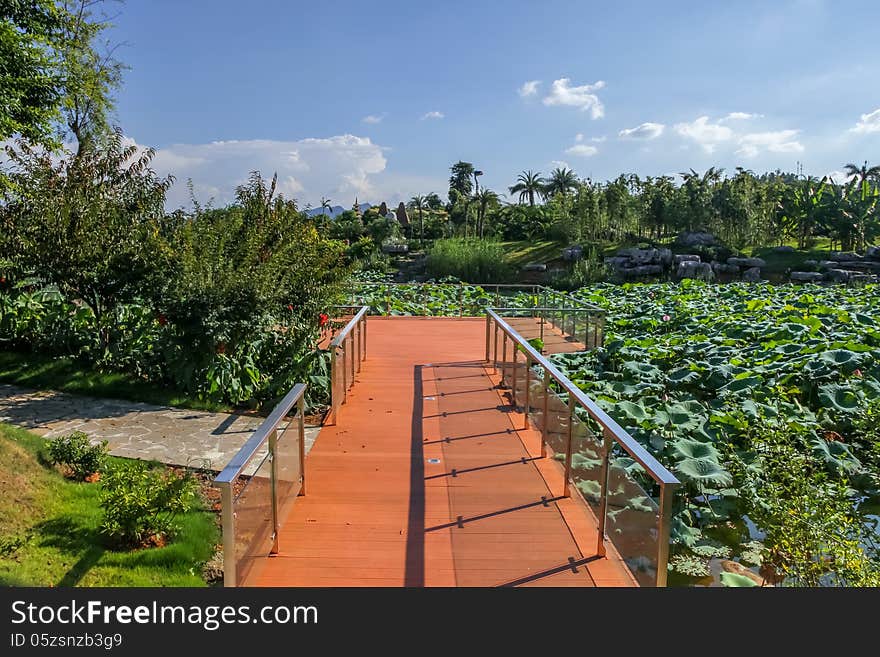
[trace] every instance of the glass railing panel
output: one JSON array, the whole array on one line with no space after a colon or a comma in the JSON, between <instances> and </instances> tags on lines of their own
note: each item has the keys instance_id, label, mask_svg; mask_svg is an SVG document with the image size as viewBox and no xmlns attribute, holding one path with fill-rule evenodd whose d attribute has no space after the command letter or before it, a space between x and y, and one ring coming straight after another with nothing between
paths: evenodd
<instances>
[{"instance_id":1,"label":"glass railing panel","mask_svg":"<svg viewBox=\"0 0 880 657\"><path fill-rule=\"evenodd\" d=\"M233 510L235 521L235 553L237 585L242 585L250 574L257 561L265 557L271 550L274 529L273 522L271 472L272 462L267 452L256 464L255 471L249 476L240 476L237 482L242 488L233 501Z\"/></svg>"},{"instance_id":2,"label":"glass railing panel","mask_svg":"<svg viewBox=\"0 0 880 657\"><path fill-rule=\"evenodd\" d=\"M643 468L626 453L618 444L614 443L609 460L606 524L606 534L641 586L654 586L657 575L659 506L647 490L649 478Z\"/></svg>"},{"instance_id":3,"label":"glass railing panel","mask_svg":"<svg viewBox=\"0 0 880 657\"><path fill-rule=\"evenodd\" d=\"M298 415L289 419L278 430L276 446L276 490L279 502L279 526L283 523L301 488L303 465L301 457L302 451L300 443L300 425L302 421L302 417Z\"/></svg>"},{"instance_id":4,"label":"glass railing panel","mask_svg":"<svg viewBox=\"0 0 880 657\"><path fill-rule=\"evenodd\" d=\"M598 435L580 418L576 416L572 424L572 449L571 482L594 512L598 514L600 505L604 455L605 451L603 439Z\"/></svg>"}]
</instances>

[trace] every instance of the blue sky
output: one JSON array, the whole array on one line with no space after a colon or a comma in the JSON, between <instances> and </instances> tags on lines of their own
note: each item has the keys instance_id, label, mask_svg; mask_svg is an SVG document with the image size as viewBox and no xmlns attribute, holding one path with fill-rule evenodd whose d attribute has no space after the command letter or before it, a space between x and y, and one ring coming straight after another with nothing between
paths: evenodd
<instances>
[{"instance_id":1,"label":"blue sky","mask_svg":"<svg viewBox=\"0 0 880 657\"><path fill-rule=\"evenodd\" d=\"M308 2L216 0L128 0L117 19L112 38L126 43L119 56L131 67L118 98L117 122L136 143L157 148L155 169L178 177L169 199L172 206L187 204L186 179L192 179L201 201L226 202L252 169L278 173L280 190L305 205L329 196L334 204L406 200L415 193L446 192L449 165L463 158L485 171L481 183L503 193L524 168L547 172L564 162L584 178L605 179L623 172L657 175L712 166L794 170L801 161L806 172L821 175L839 170L848 161L880 163L879 3L866 1L688 2L458 2Z\"/></svg>"}]
</instances>

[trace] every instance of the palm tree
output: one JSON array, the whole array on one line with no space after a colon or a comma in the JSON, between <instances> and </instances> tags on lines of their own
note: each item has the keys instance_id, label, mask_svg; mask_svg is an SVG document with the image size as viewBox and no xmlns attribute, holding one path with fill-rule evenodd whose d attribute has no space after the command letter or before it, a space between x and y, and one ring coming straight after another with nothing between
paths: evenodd
<instances>
[{"instance_id":1,"label":"palm tree","mask_svg":"<svg viewBox=\"0 0 880 657\"><path fill-rule=\"evenodd\" d=\"M409 203L409 209L418 211L420 231L420 239L423 243L424 236L423 211L429 208L428 203L428 195L417 195L412 197Z\"/></svg>"},{"instance_id":2,"label":"palm tree","mask_svg":"<svg viewBox=\"0 0 880 657\"><path fill-rule=\"evenodd\" d=\"M848 178L854 176L859 178L859 182L863 183L867 180L874 179L880 182L880 165L876 165L872 167L868 167L868 163L866 160L861 167L851 163L845 165L844 168Z\"/></svg>"},{"instance_id":3,"label":"palm tree","mask_svg":"<svg viewBox=\"0 0 880 657\"><path fill-rule=\"evenodd\" d=\"M518 194L520 204L527 198L530 206L535 206L535 194L542 195L544 190L545 179L541 177L540 172L533 173L530 169L521 173L517 178L517 183L508 188L511 194Z\"/></svg>"},{"instance_id":4,"label":"palm tree","mask_svg":"<svg viewBox=\"0 0 880 657\"><path fill-rule=\"evenodd\" d=\"M577 190L578 184L578 180L576 175L572 169L556 167L551 173L547 183L544 188L545 194L550 197L560 193L563 197L567 197L568 193Z\"/></svg>"},{"instance_id":5,"label":"palm tree","mask_svg":"<svg viewBox=\"0 0 880 657\"><path fill-rule=\"evenodd\" d=\"M322 196L321 199L321 206L322 214L325 214L325 209L327 210L327 214L332 214L332 209L330 204L332 199L326 198Z\"/></svg>"},{"instance_id":6,"label":"palm tree","mask_svg":"<svg viewBox=\"0 0 880 657\"><path fill-rule=\"evenodd\" d=\"M473 189L472 182L475 170L474 165L468 162L459 161L450 168L451 174L449 180L450 198L450 202L455 202L451 191L455 190L459 196L466 197L470 196Z\"/></svg>"},{"instance_id":7,"label":"palm tree","mask_svg":"<svg viewBox=\"0 0 880 657\"><path fill-rule=\"evenodd\" d=\"M485 188L474 196L474 200L477 204L478 219L478 229L479 236L482 240L484 233L484 221L486 212L489 207L499 204L499 196L493 191Z\"/></svg>"}]
</instances>

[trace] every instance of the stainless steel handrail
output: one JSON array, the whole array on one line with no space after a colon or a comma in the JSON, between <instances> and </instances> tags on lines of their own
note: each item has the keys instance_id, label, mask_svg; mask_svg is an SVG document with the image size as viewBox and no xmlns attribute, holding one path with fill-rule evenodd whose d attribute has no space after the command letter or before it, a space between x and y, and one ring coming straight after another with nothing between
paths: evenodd
<instances>
[{"instance_id":1,"label":"stainless steel handrail","mask_svg":"<svg viewBox=\"0 0 880 657\"><path fill-rule=\"evenodd\" d=\"M354 383L354 376L356 371L360 371L362 362L366 359L367 351L367 326L368 306L348 306L352 308L360 308L355 314L331 341L329 345L331 360L331 395L330 414L332 423L336 423L340 406L347 400L347 391ZM341 368L341 381L337 378ZM346 353L346 342L350 345Z\"/></svg>"},{"instance_id":2,"label":"stainless steel handrail","mask_svg":"<svg viewBox=\"0 0 880 657\"><path fill-rule=\"evenodd\" d=\"M489 362L491 327L493 323L526 354L526 376L528 377L533 365L539 365L543 370L569 397L569 426L573 420L576 405L580 405L602 429L606 445L603 467L607 477L611 441L615 442L640 465L660 487L658 530L658 562L656 580L658 586L665 586L668 555L672 497L676 487L680 485L679 480L613 419L502 318L495 310L489 308L486 317L486 355ZM604 485L600 502L599 532L597 550L600 555L605 554L605 512L607 500L607 491ZM569 496L569 482L571 474L571 431L569 430L564 479L565 495ZM528 378L525 385L525 422L528 426L529 401ZM517 351L514 346L514 377L513 396L516 404L515 364ZM497 336L495 342L494 363L498 362ZM506 353L506 339L503 353Z\"/></svg>"},{"instance_id":3,"label":"stainless steel handrail","mask_svg":"<svg viewBox=\"0 0 880 657\"><path fill-rule=\"evenodd\" d=\"M278 429L295 405L299 421L297 438L300 477L295 495L304 495L306 483L305 470L305 439L304 396L307 389L307 384L296 384L275 407L214 480L214 486L221 491L221 504L224 564L224 586L239 586L235 526L235 504L246 488L237 494L233 487L247 467L265 445L268 449L267 457L270 462L272 525L270 554L279 552L278 531L281 524L279 509L284 500L279 500L277 461Z\"/></svg>"}]
</instances>

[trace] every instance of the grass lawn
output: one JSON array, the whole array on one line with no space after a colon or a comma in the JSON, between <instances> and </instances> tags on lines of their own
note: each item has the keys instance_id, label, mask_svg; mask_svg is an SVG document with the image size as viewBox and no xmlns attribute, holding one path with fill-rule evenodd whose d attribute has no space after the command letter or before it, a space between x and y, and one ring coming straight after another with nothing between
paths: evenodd
<instances>
[{"instance_id":1,"label":"grass lawn","mask_svg":"<svg viewBox=\"0 0 880 657\"><path fill-rule=\"evenodd\" d=\"M8 383L41 390L56 390L74 394L142 402L164 406L171 406L216 412L229 412L229 407L188 396L184 393L150 384L123 373L110 373L96 372L69 358L52 358L41 354L0 351L0 382Z\"/></svg>"},{"instance_id":2,"label":"grass lawn","mask_svg":"<svg viewBox=\"0 0 880 657\"><path fill-rule=\"evenodd\" d=\"M518 268L533 262L543 263L548 261L560 259L562 255L561 251L565 246L562 242L550 240L522 240L520 241L505 241L500 243L506 254L508 261Z\"/></svg>"},{"instance_id":3,"label":"grass lawn","mask_svg":"<svg viewBox=\"0 0 880 657\"><path fill-rule=\"evenodd\" d=\"M174 541L165 547L130 551L114 551L106 547L99 530L102 514L99 504L99 485L69 481L40 460L43 439L23 430L0 424L0 485L4 486L0 500L0 586L157 586L200 587L206 585L201 575L202 564L210 559L219 540L219 533L212 513L202 509L190 511L180 521L181 531Z\"/></svg>"}]
</instances>

